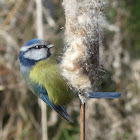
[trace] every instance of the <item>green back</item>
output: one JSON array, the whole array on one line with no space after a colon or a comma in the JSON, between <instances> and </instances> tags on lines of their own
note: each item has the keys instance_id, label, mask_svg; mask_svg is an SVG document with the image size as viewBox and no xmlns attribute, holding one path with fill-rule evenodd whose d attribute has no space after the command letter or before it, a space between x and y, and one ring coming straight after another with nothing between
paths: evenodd
<instances>
[{"instance_id":1,"label":"green back","mask_svg":"<svg viewBox=\"0 0 140 140\"><path fill-rule=\"evenodd\" d=\"M50 101L55 105L64 105L68 103L70 103L69 102L73 96L72 91L67 87L66 83L62 77L60 71L57 66L56 60L52 57L49 58L41 61L40 61L34 66L32 68L30 72L30 77L31 81L32 81L40 85L41 87L42 88L47 90Z\"/></svg>"}]
</instances>

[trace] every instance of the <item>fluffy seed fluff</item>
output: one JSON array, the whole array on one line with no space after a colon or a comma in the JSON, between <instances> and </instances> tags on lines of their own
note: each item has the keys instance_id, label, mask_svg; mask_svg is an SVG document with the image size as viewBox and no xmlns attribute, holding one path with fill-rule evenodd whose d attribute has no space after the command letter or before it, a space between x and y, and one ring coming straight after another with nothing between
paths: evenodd
<instances>
[{"instance_id":1,"label":"fluffy seed fluff","mask_svg":"<svg viewBox=\"0 0 140 140\"><path fill-rule=\"evenodd\" d=\"M92 89L92 86L96 80L97 75L99 66L99 42L101 30L101 25L104 17L102 15L102 10L104 6L104 0L63 0L63 5L65 12L66 19L65 32L65 42L66 42L64 50L65 50L60 65L59 65L62 71L62 74L68 82L70 86L71 86L77 91L82 92L80 93L85 92Z\"/></svg>"}]
</instances>

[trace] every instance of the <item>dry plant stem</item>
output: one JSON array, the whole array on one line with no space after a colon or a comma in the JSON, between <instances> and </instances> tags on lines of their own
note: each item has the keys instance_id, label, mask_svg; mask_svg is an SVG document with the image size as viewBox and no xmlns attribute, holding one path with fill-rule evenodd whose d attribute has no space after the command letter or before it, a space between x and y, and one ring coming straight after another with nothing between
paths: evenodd
<instances>
[{"instance_id":1,"label":"dry plant stem","mask_svg":"<svg viewBox=\"0 0 140 140\"><path fill-rule=\"evenodd\" d=\"M48 140L47 127L47 118L46 114L47 110L46 105L42 100L40 100L41 104L41 120L42 134L42 140Z\"/></svg>"},{"instance_id":2,"label":"dry plant stem","mask_svg":"<svg viewBox=\"0 0 140 140\"><path fill-rule=\"evenodd\" d=\"M18 0L18 1L14 7L12 9L4 21L2 25L2 27L6 26L15 14L16 12L20 7L23 0Z\"/></svg>"},{"instance_id":3,"label":"dry plant stem","mask_svg":"<svg viewBox=\"0 0 140 140\"><path fill-rule=\"evenodd\" d=\"M37 37L41 39L43 39L43 24L42 9L42 0L36 0L36 17L37 15L36 19L37 31ZM41 107L41 120L42 134L42 140L48 140L47 125L47 115L46 117L47 109L46 104L41 100L40 99Z\"/></svg>"},{"instance_id":4,"label":"dry plant stem","mask_svg":"<svg viewBox=\"0 0 140 140\"><path fill-rule=\"evenodd\" d=\"M83 105L80 100L80 140L85 140L85 102Z\"/></svg>"}]
</instances>

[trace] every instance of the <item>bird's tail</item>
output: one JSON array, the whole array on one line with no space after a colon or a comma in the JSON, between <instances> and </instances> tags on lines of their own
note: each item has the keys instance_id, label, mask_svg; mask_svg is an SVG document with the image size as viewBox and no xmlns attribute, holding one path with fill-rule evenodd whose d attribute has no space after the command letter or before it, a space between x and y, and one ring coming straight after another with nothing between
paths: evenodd
<instances>
[{"instance_id":1,"label":"bird's tail","mask_svg":"<svg viewBox=\"0 0 140 140\"><path fill-rule=\"evenodd\" d=\"M87 94L87 98L102 98L109 99L120 98L121 96L121 94L117 92L88 92Z\"/></svg>"}]
</instances>

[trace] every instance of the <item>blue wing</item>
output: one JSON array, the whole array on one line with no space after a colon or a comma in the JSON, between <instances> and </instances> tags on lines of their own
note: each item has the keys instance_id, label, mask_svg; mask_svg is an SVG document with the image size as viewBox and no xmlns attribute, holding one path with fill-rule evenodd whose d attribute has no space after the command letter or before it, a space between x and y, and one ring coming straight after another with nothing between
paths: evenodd
<instances>
[{"instance_id":1,"label":"blue wing","mask_svg":"<svg viewBox=\"0 0 140 140\"><path fill-rule=\"evenodd\" d=\"M120 98L121 96L121 94L117 92L88 92L87 98L103 98L107 99Z\"/></svg>"},{"instance_id":2,"label":"blue wing","mask_svg":"<svg viewBox=\"0 0 140 140\"><path fill-rule=\"evenodd\" d=\"M68 121L71 122L71 120L68 114L63 106L56 106L51 102L49 98L46 90L42 90L40 86L37 86L37 89L39 93L39 97L47 104L54 110L58 113L64 118Z\"/></svg>"}]
</instances>

